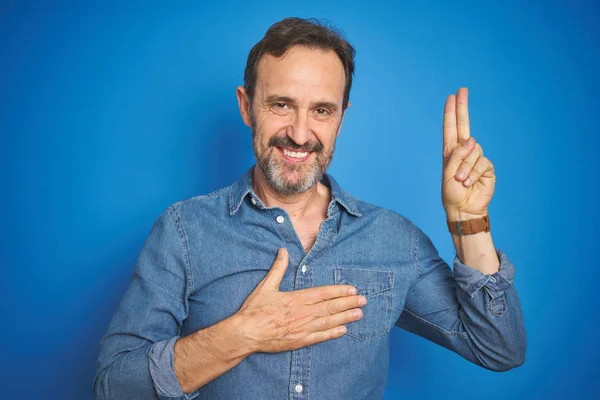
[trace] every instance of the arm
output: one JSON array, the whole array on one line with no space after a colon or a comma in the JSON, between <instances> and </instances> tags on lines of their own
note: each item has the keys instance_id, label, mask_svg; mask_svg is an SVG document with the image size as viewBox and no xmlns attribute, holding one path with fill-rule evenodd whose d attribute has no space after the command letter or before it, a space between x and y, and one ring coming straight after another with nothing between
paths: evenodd
<instances>
[{"instance_id":1,"label":"arm","mask_svg":"<svg viewBox=\"0 0 600 400\"><path fill-rule=\"evenodd\" d=\"M479 271L484 274L492 274L498 272L500 264L491 236L491 232L480 232L480 233L469 235L458 235L452 234L452 239L456 250L456 254L461 262ZM448 217L447 220L458 220L462 221L478 217L462 212L454 212L454 218Z\"/></svg>"},{"instance_id":2,"label":"arm","mask_svg":"<svg viewBox=\"0 0 600 400\"><path fill-rule=\"evenodd\" d=\"M183 322L188 316L188 296L192 280L184 237L178 224L179 220L175 210L172 206L157 219L140 253L132 280L101 344L94 384L96 399L185 399L194 397L184 395L174 374L173 357L173 349Z\"/></svg>"},{"instance_id":3,"label":"arm","mask_svg":"<svg viewBox=\"0 0 600 400\"><path fill-rule=\"evenodd\" d=\"M186 337L177 340L174 347L174 371L184 393L191 393L212 380L223 374L237 365L246 357L252 353L249 347L245 344L243 336L239 334L241 330L237 319L235 315L209 327L198 331Z\"/></svg>"},{"instance_id":4,"label":"arm","mask_svg":"<svg viewBox=\"0 0 600 400\"><path fill-rule=\"evenodd\" d=\"M521 365L525 360L526 340L524 324L518 295L513 285L515 267L501 250L494 251L500 266L498 272L487 275L463 263L457 255L454 260L454 274L446 262L441 259L430 239L414 223L412 227L413 253L413 263L416 270L416 280L408 292L403 312L395 325L436 343L453 351L472 362L494 371L504 371Z\"/></svg>"},{"instance_id":5,"label":"arm","mask_svg":"<svg viewBox=\"0 0 600 400\"><path fill-rule=\"evenodd\" d=\"M460 88L456 96L451 95L447 98L444 110L443 139L442 201L447 217L447 221L463 221L488 215L488 207L495 190L496 175L492 162L487 158L483 156L483 149L470 134L470 129L468 107L468 92L467 88ZM453 235L453 240L457 255L461 261L485 274L492 274L498 271L499 261L489 232L482 232L477 234L463 236Z\"/></svg>"},{"instance_id":6,"label":"arm","mask_svg":"<svg viewBox=\"0 0 600 400\"><path fill-rule=\"evenodd\" d=\"M416 280L408 292L403 312L396 324L401 327L435 342L488 369L503 371L521 365L525 358L526 342L523 318L520 303L513 284L514 276L514 267L503 252L495 249L489 232L453 238L457 253L454 262L454 274L442 259L428 237L417 227L413 225L413 262L415 269ZM462 87L455 95L448 96L444 110L443 142L442 202L449 221L469 219L487 214L489 204L494 192L496 177L491 161L483 156L483 148L471 137L468 110L468 90Z\"/></svg>"},{"instance_id":7,"label":"arm","mask_svg":"<svg viewBox=\"0 0 600 400\"><path fill-rule=\"evenodd\" d=\"M182 338L178 336L181 327L189 312L188 297L193 282L184 232L180 228L176 209L172 206L158 218L139 256L133 279L102 341L93 388L97 399L164 399L175 400L192 399L198 395L197 389L231 369L253 352L277 352L291 350L339 337L346 332L341 325L359 319L352 312L363 305L355 289L346 285L334 285L289 292L279 292L279 285L288 267L288 251L281 251L266 276L249 296L237 313L209 327Z\"/></svg>"},{"instance_id":8,"label":"arm","mask_svg":"<svg viewBox=\"0 0 600 400\"><path fill-rule=\"evenodd\" d=\"M178 337L181 326L188 315L188 297L192 279L184 233L178 223L180 217L172 206L158 218L139 256L132 281L102 341L95 379L95 394L97 399L190 399L197 396L196 389L231 369L251 353L248 343L241 334L239 319L233 316L183 338Z\"/></svg>"}]
</instances>

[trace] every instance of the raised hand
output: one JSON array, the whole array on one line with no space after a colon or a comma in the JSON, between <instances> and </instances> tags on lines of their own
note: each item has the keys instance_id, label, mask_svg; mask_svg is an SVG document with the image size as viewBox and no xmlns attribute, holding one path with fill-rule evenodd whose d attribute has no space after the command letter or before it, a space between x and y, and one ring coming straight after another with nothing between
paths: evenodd
<instances>
[{"instance_id":1,"label":"raised hand","mask_svg":"<svg viewBox=\"0 0 600 400\"><path fill-rule=\"evenodd\" d=\"M460 88L456 95L451 95L447 98L444 111L443 134L443 163L442 186L442 203L449 220L456 220L460 212L460 219L466 219L479 217L488 214L488 206L494 192L496 178L493 165L490 160L483 156L483 149L470 134L470 127L468 111L468 88Z\"/></svg>"},{"instance_id":2,"label":"raised hand","mask_svg":"<svg viewBox=\"0 0 600 400\"><path fill-rule=\"evenodd\" d=\"M361 307L366 303L366 297L357 295L354 287L346 285L330 285L289 292L279 292L279 286L289 263L287 250L280 249L278 255L269 272L244 302L237 314L243 321L240 325L247 343L254 352L278 352L296 349L342 336L347 331L343 324L355 321L362 317Z\"/></svg>"}]
</instances>

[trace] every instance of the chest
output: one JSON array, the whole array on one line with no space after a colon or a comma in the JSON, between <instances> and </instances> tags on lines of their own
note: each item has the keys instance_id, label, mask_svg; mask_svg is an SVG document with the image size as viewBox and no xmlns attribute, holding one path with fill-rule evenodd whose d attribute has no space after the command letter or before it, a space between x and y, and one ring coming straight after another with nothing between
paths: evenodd
<instances>
[{"instance_id":1,"label":"chest","mask_svg":"<svg viewBox=\"0 0 600 400\"><path fill-rule=\"evenodd\" d=\"M369 316L354 324L357 330L356 336L372 338L386 331L402 310L404 296L413 279L412 255L410 235L401 234L396 225L388 226L373 218L358 219L333 209L326 220L306 219L298 221L278 209L241 208L233 217L228 214L222 219L209 212L199 213L185 221L186 254L190 278L187 296L188 318L182 328L183 335L213 324L235 313L269 271L279 248L284 247L289 251L289 264L279 288L282 292L336 284L351 284L356 286L360 293L370 296L367 309Z\"/></svg>"},{"instance_id":2,"label":"chest","mask_svg":"<svg viewBox=\"0 0 600 400\"><path fill-rule=\"evenodd\" d=\"M307 219L294 221L292 218L292 225L306 253L308 253L314 244L319 233L320 228L322 223L324 219L316 218L312 219Z\"/></svg>"}]
</instances>

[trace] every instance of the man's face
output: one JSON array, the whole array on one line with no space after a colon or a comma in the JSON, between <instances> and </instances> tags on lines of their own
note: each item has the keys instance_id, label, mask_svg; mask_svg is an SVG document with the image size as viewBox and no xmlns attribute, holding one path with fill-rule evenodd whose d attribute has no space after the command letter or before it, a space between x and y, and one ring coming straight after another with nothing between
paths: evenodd
<instances>
[{"instance_id":1,"label":"man's face","mask_svg":"<svg viewBox=\"0 0 600 400\"><path fill-rule=\"evenodd\" d=\"M315 185L321 178L332 160L336 140L343 117L342 107L345 83L345 74L342 63L334 52L330 51L325 52L300 46L293 46L282 58L276 58L270 55L263 56L259 63L254 100L249 109L253 137L252 141L257 163L268 184L279 193L286 195L302 193Z\"/></svg>"}]
</instances>

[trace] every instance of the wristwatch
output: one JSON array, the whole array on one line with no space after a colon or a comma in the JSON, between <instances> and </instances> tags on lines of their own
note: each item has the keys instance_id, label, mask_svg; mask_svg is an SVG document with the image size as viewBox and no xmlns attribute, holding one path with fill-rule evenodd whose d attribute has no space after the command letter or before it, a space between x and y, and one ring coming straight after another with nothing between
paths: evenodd
<instances>
[{"instance_id":1,"label":"wristwatch","mask_svg":"<svg viewBox=\"0 0 600 400\"><path fill-rule=\"evenodd\" d=\"M490 225L489 216L485 214L485 216L478 218L471 219L463 221L447 221L448 228L451 233L459 236L475 234L481 232L490 232Z\"/></svg>"}]
</instances>

